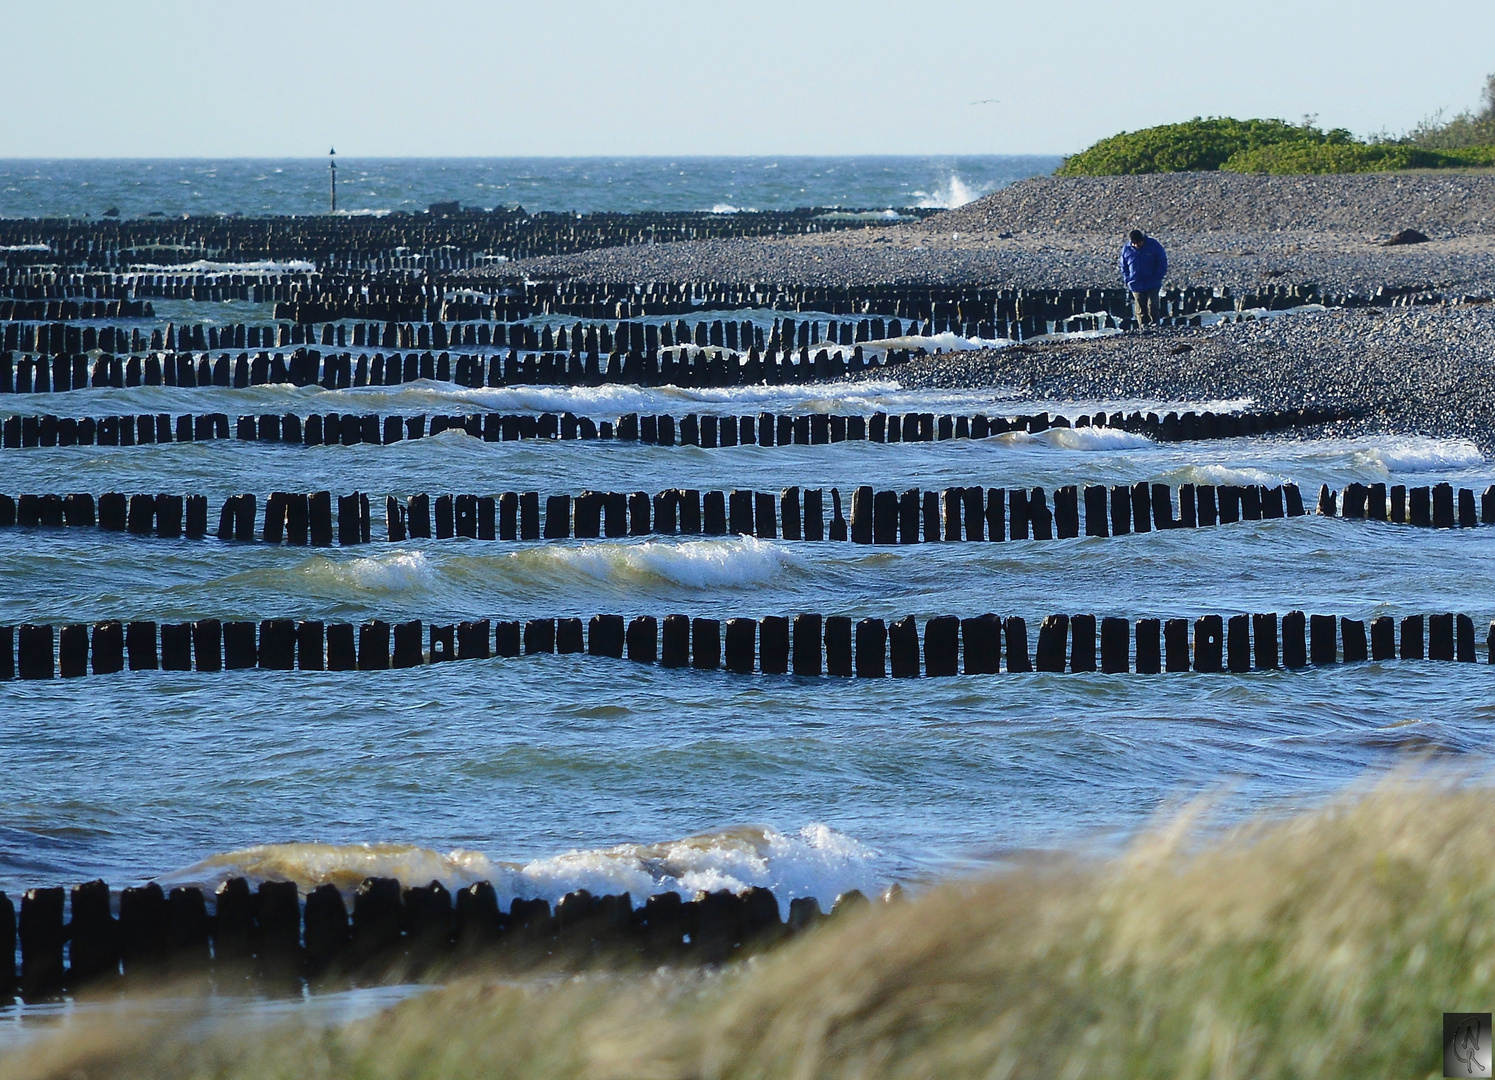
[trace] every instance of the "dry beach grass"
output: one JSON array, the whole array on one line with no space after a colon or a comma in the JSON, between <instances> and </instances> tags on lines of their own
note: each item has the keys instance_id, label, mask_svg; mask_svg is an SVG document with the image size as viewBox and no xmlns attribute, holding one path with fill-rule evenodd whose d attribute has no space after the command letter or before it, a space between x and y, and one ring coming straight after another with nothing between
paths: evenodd
<instances>
[{"instance_id":1,"label":"dry beach grass","mask_svg":"<svg viewBox=\"0 0 1495 1080\"><path fill-rule=\"evenodd\" d=\"M514 986L467 980L405 1003L373 1020L335 1031L279 1030L203 1035L178 1023L86 1026L25 1050L0 1066L0 1077L367 1077L811 1078L896 1077L1332 1077L1440 1075L1441 1012L1490 1009L1495 983L1495 795L1483 789L1398 778L1320 809L1215 832L1201 827L1196 807L1147 834L1115 861L1056 860L1007 872L980 883L952 883L908 904L885 907L809 935L745 966L708 978L639 973Z\"/></svg>"}]
</instances>

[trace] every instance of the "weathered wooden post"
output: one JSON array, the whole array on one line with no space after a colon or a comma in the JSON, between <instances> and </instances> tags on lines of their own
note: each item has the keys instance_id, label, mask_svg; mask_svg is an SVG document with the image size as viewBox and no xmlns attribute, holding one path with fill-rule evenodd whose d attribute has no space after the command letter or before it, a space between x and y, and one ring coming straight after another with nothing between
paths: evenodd
<instances>
[{"instance_id":1,"label":"weathered wooden post","mask_svg":"<svg viewBox=\"0 0 1495 1080\"><path fill-rule=\"evenodd\" d=\"M867 618L857 621L855 635L855 671L858 678L883 678L886 674L887 634L886 625L882 619Z\"/></svg>"}]
</instances>

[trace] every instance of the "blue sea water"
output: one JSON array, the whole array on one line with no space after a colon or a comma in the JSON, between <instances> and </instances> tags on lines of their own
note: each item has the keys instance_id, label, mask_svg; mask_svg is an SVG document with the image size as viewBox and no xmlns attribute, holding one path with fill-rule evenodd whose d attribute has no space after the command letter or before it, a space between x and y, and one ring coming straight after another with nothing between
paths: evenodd
<instances>
[{"instance_id":1,"label":"blue sea water","mask_svg":"<svg viewBox=\"0 0 1495 1080\"><path fill-rule=\"evenodd\" d=\"M1414 661L1245 676L1040 674L877 682L673 671L581 656L533 656L376 673L146 672L46 683L2 683L5 752L0 755L0 890L101 877L120 885L168 874L211 885L232 872L354 884L364 873L396 873L410 881L495 879L506 893L556 897L578 885L605 892L759 883L829 902L840 890L916 882L1020 850L1124 836L1173 799L1231 788L1241 809L1302 805L1426 747L1477 757L1495 668ZM370 546L324 549L132 537L89 530L0 530L0 622L305 618L344 622L685 613L720 618L813 612L888 619L995 612L1036 621L1054 611L1160 618L1300 609L1357 617L1462 610L1484 625L1495 613L1494 530L1433 531L1311 517L1101 539L865 548L847 543L668 537L563 542L387 541L379 512ZM1470 443L1409 438L1246 440L1164 445L1115 431L1066 430L953 443L672 449L600 442L486 443L455 432L399 445L316 448L231 442L4 451L8 492L184 491L221 498L240 491L361 489L381 508L386 494L815 487L1022 487L1125 482L1234 483L1452 482L1482 490L1495 471ZM1097 410L1118 402L1038 403L1013 390L909 391L888 383L698 390L618 387L466 390L432 382L384 388L105 389L36 396L26 406L56 412L407 413L568 410L601 418L632 412Z\"/></svg>"},{"instance_id":2,"label":"blue sea water","mask_svg":"<svg viewBox=\"0 0 1495 1080\"><path fill-rule=\"evenodd\" d=\"M1020 179L1052 172L1061 159L1041 156L861 157L788 157L337 159L339 212L423 211L434 202L453 200L483 208L523 206L528 211L780 210L811 206L865 209L956 206ZM230 214L299 215L327 213L329 206L329 165L325 159L131 160L0 160L0 217L97 217L113 207L124 217Z\"/></svg>"}]
</instances>

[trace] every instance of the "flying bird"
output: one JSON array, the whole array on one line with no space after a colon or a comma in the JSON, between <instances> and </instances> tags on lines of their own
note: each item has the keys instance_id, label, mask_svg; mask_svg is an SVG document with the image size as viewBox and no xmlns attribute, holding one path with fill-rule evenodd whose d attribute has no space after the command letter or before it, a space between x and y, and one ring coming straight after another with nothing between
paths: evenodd
<instances>
[{"instance_id":1,"label":"flying bird","mask_svg":"<svg viewBox=\"0 0 1495 1080\"><path fill-rule=\"evenodd\" d=\"M970 103L972 106L991 103L1000 103L1001 99L982 99Z\"/></svg>"}]
</instances>

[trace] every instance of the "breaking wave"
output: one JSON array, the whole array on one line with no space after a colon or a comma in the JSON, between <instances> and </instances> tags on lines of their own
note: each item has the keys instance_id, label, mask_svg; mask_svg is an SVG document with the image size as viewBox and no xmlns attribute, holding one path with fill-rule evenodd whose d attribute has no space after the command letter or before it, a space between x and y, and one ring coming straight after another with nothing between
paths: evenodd
<instances>
[{"instance_id":1,"label":"breaking wave","mask_svg":"<svg viewBox=\"0 0 1495 1080\"><path fill-rule=\"evenodd\" d=\"M636 544L594 543L571 547L547 546L516 553L513 557L551 569L605 581L654 579L693 588L737 587L759 585L773 580L787 567L803 566L802 558L781 545L747 536L687 541L648 541Z\"/></svg>"},{"instance_id":2,"label":"breaking wave","mask_svg":"<svg viewBox=\"0 0 1495 1080\"><path fill-rule=\"evenodd\" d=\"M1093 427L1067 428L1049 428L1037 434L1014 433L996 437L1003 440L1011 437L1013 442L1044 445L1060 449L1088 452L1101 452L1127 449L1154 448L1158 445L1143 435L1118 429Z\"/></svg>"},{"instance_id":3,"label":"breaking wave","mask_svg":"<svg viewBox=\"0 0 1495 1080\"><path fill-rule=\"evenodd\" d=\"M1486 460L1476 445L1468 440L1458 439L1445 440L1421 438L1388 437L1374 441L1373 445L1356 449L1351 458L1352 464L1377 474L1440 472L1455 471L1482 466Z\"/></svg>"},{"instance_id":4,"label":"breaking wave","mask_svg":"<svg viewBox=\"0 0 1495 1080\"><path fill-rule=\"evenodd\" d=\"M423 552L396 550L378 555L342 560L319 556L307 561L301 572L317 586L376 594L399 593L428 588L435 583L437 572Z\"/></svg>"},{"instance_id":5,"label":"breaking wave","mask_svg":"<svg viewBox=\"0 0 1495 1080\"><path fill-rule=\"evenodd\" d=\"M362 844L294 843L260 845L216 855L155 879L164 887L195 886L211 892L228 878L244 877L253 885L266 880L293 880L304 893L327 883L349 894L367 877L392 877L409 886L438 881L453 891L479 881L492 882L504 907L514 898L554 900L583 887L595 895L629 893L636 905L657 892L676 892L688 898L702 891L739 891L756 885L771 889L784 905L794 897L814 896L827 908L836 896L853 888L871 894L878 885L878 853L834 828L816 822L789 834L766 826L739 826L653 844L628 843L604 848L578 849L526 861L496 859L480 852L459 849L445 853L412 844L386 843Z\"/></svg>"}]
</instances>

